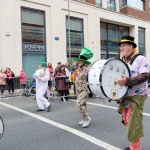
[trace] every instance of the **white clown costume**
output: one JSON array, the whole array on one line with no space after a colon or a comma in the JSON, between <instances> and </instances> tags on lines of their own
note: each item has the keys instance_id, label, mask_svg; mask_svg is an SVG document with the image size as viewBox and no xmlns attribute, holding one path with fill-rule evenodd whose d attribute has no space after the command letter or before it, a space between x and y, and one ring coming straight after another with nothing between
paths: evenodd
<instances>
[{"instance_id":1,"label":"white clown costume","mask_svg":"<svg viewBox=\"0 0 150 150\"><path fill-rule=\"evenodd\" d=\"M47 111L49 112L51 108L51 104L48 101L44 96L44 94L45 94L48 87L49 73L49 72L48 68L44 68L46 67L46 63L44 62L40 62L39 67L39 68L35 73L33 76L35 78L36 82L36 98L39 109L36 111L44 111L45 107L47 107Z\"/></svg>"}]
</instances>

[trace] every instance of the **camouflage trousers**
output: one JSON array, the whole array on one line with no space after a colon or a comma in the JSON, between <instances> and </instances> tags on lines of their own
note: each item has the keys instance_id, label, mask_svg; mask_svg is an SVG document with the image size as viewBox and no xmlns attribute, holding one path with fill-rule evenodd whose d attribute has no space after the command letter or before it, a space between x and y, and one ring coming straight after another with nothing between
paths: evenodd
<instances>
[{"instance_id":1,"label":"camouflage trousers","mask_svg":"<svg viewBox=\"0 0 150 150\"><path fill-rule=\"evenodd\" d=\"M87 106L86 101L89 95L87 95L89 94L85 91L82 92L77 94L77 108L79 112L80 113L83 120L89 120L89 118L87 110Z\"/></svg>"}]
</instances>

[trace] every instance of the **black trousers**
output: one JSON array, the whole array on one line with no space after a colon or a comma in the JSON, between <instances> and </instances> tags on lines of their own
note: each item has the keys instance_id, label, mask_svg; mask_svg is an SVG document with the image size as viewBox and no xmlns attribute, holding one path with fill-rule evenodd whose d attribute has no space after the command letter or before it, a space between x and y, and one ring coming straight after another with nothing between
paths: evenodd
<instances>
[{"instance_id":1,"label":"black trousers","mask_svg":"<svg viewBox=\"0 0 150 150\"><path fill-rule=\"evenodd\" d=\"M9 95L12 89L12 93L14 93L14 84L13 79L9 79L11 80L7 80L8 88L8 89Z\"/></svg>"},{"instance_id":2,"label":"black trousers","mask_svg":"<svg viewBox=\"0 0 150 150\"><path fill-rule=\"evenodd\" d=\"M0 85L1 94L5 93L4 92L4 86L6 85Z\"/></svg>"},{"instance_id":3,"label":"black trousers","mask_svg":"<svg viewBox=\"0 0 150 150\"><path fill-rule=\"evenodd\" d=\"M68 97L66 97L68 93L67 90L59 90L59 92L60 96L64 96L65 94L65 99L68 99ZM62 97L61 99L63 99Z\"/></svg>"}]
</instances>

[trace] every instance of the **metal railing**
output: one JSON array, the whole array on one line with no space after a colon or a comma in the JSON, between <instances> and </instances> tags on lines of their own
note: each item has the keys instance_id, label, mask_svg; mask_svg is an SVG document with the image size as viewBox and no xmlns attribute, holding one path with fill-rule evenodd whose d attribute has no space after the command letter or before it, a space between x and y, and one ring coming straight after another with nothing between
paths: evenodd
<instances>
[{"instance_id":1,"label":"metal railing","mask_svg":"<svg viewBox=\"0 0 150 150\"><path fill-rule=\"evenodd\" d=\"M52 99L56 99L57 98L61 99L61 97L66 104L66 99L64 98L68 97L66 98L76 97L76 93L74 87L75 85L72 83L65 83L66 85L67 86L68 86L66 90L67 93L67 91L70 92L66 94L68 95L65 95L61 96L57 88L57 84L58 84L57 80L60 80L58 79L63 78L64 82L65 82L65 79L69 79L69 77L63 76L62 76L57 77L59 76L55 77L53 81L52 82L52 89L51 93L52 95ZM72 94L73 93L75 94Z\"/></svg>"},{"instance_id":2,"label":"metal railing","mask_svg":"<svg viewBox=\"0 0 150 150\"><path fill-rule=\"evenodd\" d=\"M27 78L27 79L26 83L21 83L19 77L12 77L11 80L13 80L14 89L14 93L13 95L9 95L8 89L7 78L5 78L6 80L6 85L4 87L4 95L3 93L4 97L2 98L6 97L15 96L22 96L29 97L30 100L33 100L36 96L36 85L35 81L33 77ZM54 99L63 99L63 100L66 104L66 98L65 100L66 96L68 98L76 97L76 92L74 88L75 85L70 83L65 83L67 87L66 90L69 91L66 95L64 94L65 95L60 95L59 90L58 92L57 86L58 82L57 81L61 78L63 78L64 83L65 81L65 79L69 79L69 77L63 76L61 76L57 77L59 76L55 77L52 81L52 85L50 93L51 97L51 98L54 102ZM12 89L11 90L12 92Z\"/></svg>"},{"instance_id":3,"label":"metal railing","mask_svg":"<svg viewBox=\"0 0 150 150\"><path fill-rule=\"evenodd\" d=\"M30 96L32 95L31 91L28 91L27 93L27 89L29 89L32 81L34 79L32 78L28 78L26 82L27 83L22 83L20 82L20 78L17 76L11 78L10 79L8 78L3 78L3 81L4 79L6 84L2 86L4 86L4 91L2 96L1 93L2 85L0 85L0 98L8 97L17 96L24 96L22 95L26 96ZM9 85L10 87L10 92L9 89ZM11 82L10 84L8 83ZM14 88L14 93L13 91Z\"/></svg>"}]
</instances>

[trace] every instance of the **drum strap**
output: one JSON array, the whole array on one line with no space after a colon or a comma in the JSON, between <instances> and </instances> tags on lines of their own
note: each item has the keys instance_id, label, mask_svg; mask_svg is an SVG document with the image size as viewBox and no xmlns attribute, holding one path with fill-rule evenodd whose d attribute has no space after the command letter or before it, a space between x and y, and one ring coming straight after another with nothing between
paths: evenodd
<instances>
[{"instance_id":1,"label":"drum strap","mask_svg":"<svg viewBox=\"0 0 150 150\"><path fill-rule=\"evenodd\" d=\"M136 54L132 57L130 61L130 64L131 66L136 58L137 57L143 54L138 53Z\"/></svg>"},{"instance_id":2,"label":"drum strap","mask_svg":"<svg viewBox=\"0 0 150 150\"><path fill-rule=\"evenodd\" d=\"M129 64L132 65L134 61L136 58L137 57L140 55L143 55L139 53L135 53L137 54L133 54L130 60ZM126 61L124 59L124 57L122 59L125 63Z\"/></svg>"}]
</instances>

